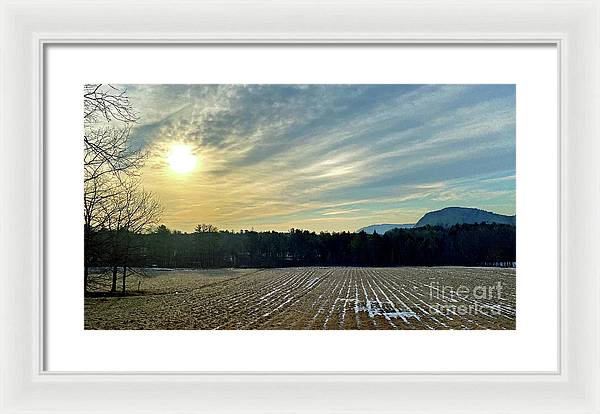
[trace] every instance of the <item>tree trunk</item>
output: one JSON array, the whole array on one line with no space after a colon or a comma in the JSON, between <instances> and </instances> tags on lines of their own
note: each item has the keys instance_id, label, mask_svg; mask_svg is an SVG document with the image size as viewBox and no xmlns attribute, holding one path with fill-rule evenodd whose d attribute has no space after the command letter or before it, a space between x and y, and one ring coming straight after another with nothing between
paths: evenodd
<instances>
[{"instance_id":1,"label":"tree trunk","mask_svg":"<svg viewBox=\"0 0 600 414\"><path fill-rule=\"evenodd\" d=\"M122 288L122 293L125 294L126 292L126 273L127 267L125 264L123 267L123 271Z\"/></svg>"},{"instance_id":2,"label":"tree trunk","mask_svg":"<svg viewBox=\"0 0 600 414\"><path fill-rule=\"evenodd\" d=\"M112 278L111 293L116 293L117 287L117 273L118 269L117 265L114 265L113 268Z\"/></svg>"},{"instance_id":3,"label":"tree trunk","mask_svg":"<svg viewBox=\"0 0 600 414\"><path fill-rule=\"evenodd\" d=\"M88 282L89 270L89 266L86 262L84 265L84 292L87 293L88 291Z\"/></svg>"},{"instance_id":4,"label":"tree trunk","mask_svg":"<svg viewBox=\"0 0 600 414\"><path fill-rule=\"evenodd\" d=\"M84 229L84 292L87 293L88 291L89 269L90 255L90 250L91 241L90 243L91 236L90 225L86 222Z\"/></svg>"}]
</instances>

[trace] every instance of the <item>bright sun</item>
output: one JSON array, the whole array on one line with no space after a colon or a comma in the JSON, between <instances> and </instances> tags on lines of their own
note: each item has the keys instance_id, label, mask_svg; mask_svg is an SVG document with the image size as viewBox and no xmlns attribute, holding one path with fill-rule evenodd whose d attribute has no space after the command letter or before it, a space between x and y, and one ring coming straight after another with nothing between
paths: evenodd
<instances>
[{"instance_id":1,"label":"bright sun","mask_svg":"<svg viewBox=\"0 0 600 414\"><path fill-rule=\"evenodd\" d=\"M191 172L196 167L197 161L197 157L192 153L191 149L188 145L180 144L175 144L171 146L168 157L168 161L171 169L175 172L181 174L185 174Z\"/></svg>"}]
</instances>

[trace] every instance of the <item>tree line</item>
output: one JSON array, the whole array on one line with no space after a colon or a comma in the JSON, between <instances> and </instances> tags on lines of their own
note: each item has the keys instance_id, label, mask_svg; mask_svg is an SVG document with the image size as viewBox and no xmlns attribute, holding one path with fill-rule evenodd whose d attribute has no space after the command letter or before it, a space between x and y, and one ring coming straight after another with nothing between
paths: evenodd
<instances>
[{"instance_id":1,"label":"tree line","mask_svg":"<svg viewBox=\"0 0 600 414\"><path fill-rule=\"evenodd\" d=\"M394 229L382 235L374 234L345 232L333 233L325 232L317 233L293 228L289 232L221 231L210 225L198 225L195 232L187 233L171 230L163 225L148 233L138 233L129 235L128 254L128 265L138 267L179 268L261 267L310 266L409 266L458 265L472 266L498 262L514 262L516 255L516 228L509 224L460 224L447 228L439 226L428 226L412 229ZM114 266L114 256L107 255L93 259L93 266ZM113 231L103 230L96 237L111 240L114 236Z\"/></svg>"}]
</instances>

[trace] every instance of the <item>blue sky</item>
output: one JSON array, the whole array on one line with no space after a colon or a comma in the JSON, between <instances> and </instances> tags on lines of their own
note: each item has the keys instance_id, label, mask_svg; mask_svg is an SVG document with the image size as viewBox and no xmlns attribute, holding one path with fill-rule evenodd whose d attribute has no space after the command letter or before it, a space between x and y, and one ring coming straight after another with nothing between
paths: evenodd
<instances>
[{"instance_id":1,"label":"blue sky","mask_svg":"<svg viewBox=\"0 0 600 414\"><path fill-rule=\"evenodd\" d=\"M428 211L450 206L476 207L504 214L515 214L515 85L124 85L142 119L131 135L134 144L145 147L151 155L142 173L144 186L158 195L165 207L164 222L170 227L190 232L197 223L212 223L223 229L287 230L292 227L314 230L351 230L376 223L413 223ZM198 167L188 175L175 174L167 166L169 147L185 144L198 159Z\"/></svg>"}]
</instances>

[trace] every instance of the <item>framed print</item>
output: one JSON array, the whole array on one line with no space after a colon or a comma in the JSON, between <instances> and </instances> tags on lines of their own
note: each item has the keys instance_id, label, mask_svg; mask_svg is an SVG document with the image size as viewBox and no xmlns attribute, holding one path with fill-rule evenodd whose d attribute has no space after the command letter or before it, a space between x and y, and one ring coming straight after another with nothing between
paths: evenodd
<instances>
[{"instance_id":1,"label":"framed print","mask_svg":"<svg viewBox=\"0 0 600 414\"><path fill-rule=\"evenodd\" d=\"M46 4L2 2L2 28L2 285L0 412L362 412L373 409L382 412L599 412L598 303L597 257L600 189L595 182L598 122L598 2L569 2L376 4L283 2L279 4L184 2L169 6L151 2L67 3L59 0Z\"/></svg>"},{"instance_id":2,"label":"framed print","mask_svg":"<svg viewBox=\"0 0 600 414\"><path fill-rule=\"evenodd\" d=\"M46 165L48 261L46 275L46 368L50 370L149 371L171 369L187 371L333 371L338 372L463 371L540 372L558 370L557 264L557 231L545 223L557 223L557 185L540 185L544 176L557 175L557 147L537 144L557 134L554 121L541 130L537 119L556 119L557 47L428 45L416 46L313 45L265 46L256 45L182 46L171 52L163 46L85 47L66 45L46 49L49 119L65 119L49 126ZM167 53L169 65L190 69L169 77L147 69L142 84L85 84L88 77L134 77L151 66L154 55ZM384 353L364 359L352 357L354 350L341 344L376 342L384 338L389 348L401 348L414 357L389 359ZM159 359L150 356L175 345L216 354L230 346L229 358L178 358L188 351ZM87 358L78 348L102 355L102 348L137 348L135 355ZM81 124L73 126L72 139L52 138L67 135L66 120L80 113L83 103L85 144L80 144ZM426 339L436 330L456 357L450 360ZM426 68L446 55L457 59L442 75ZM301 351L317 342L325 358L303 357ZM251 55L258 62L243 72L232 70ZM84 240L83 245L63 251L64 238ZM132 73L111 66L117 52ZM87 230L68 218L79 213L83 209ZM84 273L80 279L62 277L67 261L73 265L71 275ZM90 58L108 63L92 70L83 68ZM526 167L527 154L536 154L536 169ZM118 114L110 104L117 99L125 105ZM105 162L114 147L120 152L112 163ZM249 345L241 351L233 346L239 340ZM96 108L108 101L107 116ZM516 227L517 202L520 220L527 224ZM511 357L518 348L527 358ZM320 60L322 67L301 64ZM473 331L467 345L463 331ZM133 122L119 114L135 114ZM202 82L195 73L202 64ZM537 276L518 278L521 272ZM400 223L374 227L374 223Z\"/></svg>"}]
</instances>

